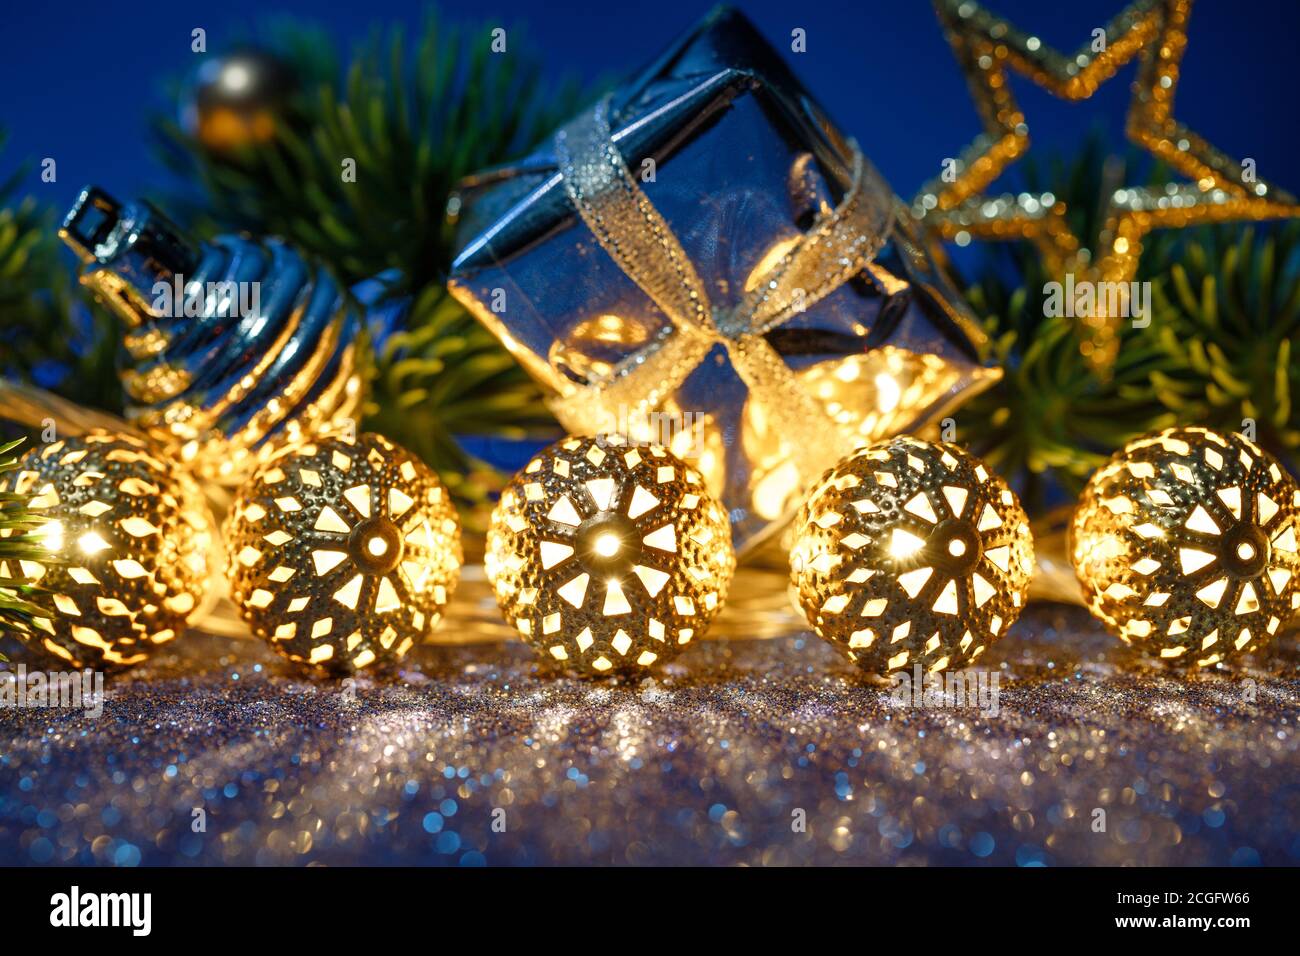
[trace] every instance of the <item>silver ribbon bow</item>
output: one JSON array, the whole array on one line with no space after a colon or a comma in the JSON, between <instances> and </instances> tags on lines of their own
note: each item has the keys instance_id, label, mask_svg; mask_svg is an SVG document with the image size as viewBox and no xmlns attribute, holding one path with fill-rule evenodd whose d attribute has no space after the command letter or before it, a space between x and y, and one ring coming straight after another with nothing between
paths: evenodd
<instances>
[{"instance_id":1,"label":"silver ribbon bow","mask_svg":"<svg viewBox=\"0 0 1300 956\"><path fill-rule=\"evenodd\" d=\"M555 147L564 186L577 212L601 246L673 323L673 332L620 366L607 378L581 387L552 401L556 416L574 433L609 431L610 423L660 407L715 345L723 345L735 370L779 436L798 440L805 473L816 474L853 450L852 439L798 383L792 371L762 334L822 299L864 268L886 242L893 220L890 204L879 199L892 196L853 142L851 185L835 209L823 212L813 224L732 309L714 308L702 281L670 227L638 185L613 140L608 121L609 101L604 99L587 115L556 132ZM880 188L867 191L864 182Z\"/></svg>"}]
</instances>

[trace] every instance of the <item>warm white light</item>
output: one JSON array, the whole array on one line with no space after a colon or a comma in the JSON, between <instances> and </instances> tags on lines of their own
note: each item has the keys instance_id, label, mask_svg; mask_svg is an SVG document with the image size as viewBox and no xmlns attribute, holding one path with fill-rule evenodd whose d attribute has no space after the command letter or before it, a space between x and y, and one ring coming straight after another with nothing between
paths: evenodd
<instances>
[{"instance_id":1,"label":"warm white light","mask_svg":"<svg viewBox=\"0 0 1300 956\"><path fill-rule=\"evenodd\" d=\"M367 550L372 556L379 557L384 555L388 549L388 543L382 538L377 536L369 539L367 543Z\"/></svg>"},{"instance_id":2,"label":"warm white light","mask_svg":"<svg viewBox=\"0 0 1300 956\"><path fill-rule=\"evenodd\" d=\"M596 553L604 557L611 557L619 552L621 547L621 543L618 537L611 533L606 533L598 537L594 544L594 549Z\"/></svg>"},{"instance_id":3,"label":"warm white light","mask_svg":"<svg viewBox=\"0 0 1300 956\"><path fill-rule=\"evenodd\" d=\"M953 539L949 544L948 549L950 554L955 557L959 557L965 554L967 549L965 542L959 539Z\"/></svg>"},{"instance_id":4,"label":"warm white light","mask_svg":"<svg viewBox=\"0 0 1300 956\"><path fill-rule=\"evenodd\" d=\"M35 533L45 548L53 553L62 550L64 543L64 529L62 523L57 520L52 520L43 524Z\"/></svg>"},{"instance_id":5,"label":"warm white light","mask_svg":"<svg viewBox=\"0 0 1300 956\"><path fill-rule=\"evenodd\" d=\"M890 552L893 557L900 558L910 557L918 552L925 544L924 540L902 529L895 528L893 532L890 547Z\"/></svg>"},{"instance_id":6,"label":"warm white light","mask_svg":"<svg viewBox=\"0 0 1300 956\"><path fill-rule=\"evenodd\" d=\"M78 540L78 545L83 552L89 556L110 548L110 544L106 541L95 531L91 531L82 535Z\"/></svg>"},{"instance_id":7,"label":"warm white light","mask_svg":"<svg viewBox=\"0 0 1300 956\"><path fill-rule=\"evenodd\" d=\"M877 392L877 409L882 413L890 413L896 409L902 397L902 391L898 382L891 375L881 372L875 378L875 384Z\"/></svg>"},{"instance_id":8,"label":"warm white light","mask_svg":"<svg viewBox=\"0 0 1300 956\"><path fill-rule=\"evenodd\" d=\"M1238 557L1243 560L1250 560L1255 556L1256 552L1254 546L1246 541L1238 545L1237 551Z\"/></svg>"},{"instance_id":9,"label":"warm white light","mask_svg":"<svg viewBox=\"0 0 1300 956\"><path fill-rule=\"evenodd\" d=\"M249 70L241 64L233 63L226 66L222 80L228 91L237 93L245 91L251 83L251 76Z\"/></svg>"}]
</instances>

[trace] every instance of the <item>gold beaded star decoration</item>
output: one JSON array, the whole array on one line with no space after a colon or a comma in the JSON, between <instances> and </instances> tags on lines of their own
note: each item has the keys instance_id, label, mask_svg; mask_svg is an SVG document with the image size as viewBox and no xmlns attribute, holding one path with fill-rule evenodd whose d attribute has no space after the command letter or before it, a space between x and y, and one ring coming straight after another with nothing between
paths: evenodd
<instances>
[{"instance_id":1,"label":"gold beaded star decoration","mask_svg":"<svg viewBox=\"0 0 1300 956\"><path fill-rule=\"evenodd\" d=\"M1293 217L1300 213L1294 198L1254 175L1253 168L1230 158L1174 118L1172 112L1192 0L1138 0L1127 7L1072 56L1065 55L969 0L935 0L936 10L974 98L984 130L946 172L923 186L913 202L913 213L947 239L1026 239L1036 244L1050 272L1093 282L1128 283L1136 273L1144 235L1153 230L1233 220ZM1071 101L1084 100L1135 56L1140 60L1125 128L1129 138L1192 181L1158 188L1122 187L1111 193L1096 251L1084 248L1065 222L1065 204L1051 193L992 196L983 191L1029 148L1029 128L1008 84L1008 70L1020 73L1054 95ZM1122 295L1115 304L1083 319L1081 351L1099 371L1109 369L1117 349Z\"/></svg>"}]
</instances>

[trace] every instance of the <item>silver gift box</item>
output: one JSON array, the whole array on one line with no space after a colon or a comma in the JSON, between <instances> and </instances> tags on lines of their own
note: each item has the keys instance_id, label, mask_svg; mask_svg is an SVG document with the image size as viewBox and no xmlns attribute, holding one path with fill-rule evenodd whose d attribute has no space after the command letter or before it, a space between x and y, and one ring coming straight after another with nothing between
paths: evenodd
<instances>
[{"instance_id":1,"label":"silver gift box","mask_svg":"<svg viewBox=\"0 0 1300 956\"><path fill-rule=\"evenodd\" d=\"M691 265L719 327L765 282L788 251L854 191L871 210L872 254L830 292L746 330L783 363L779 383L756 393L725 337L697 352L693 367L666 383L656 374L656 359L688 332L614 255L565 179L565 135L549 139L519 163L482 172L462 184L450 208L460 248L448 282L452 291L554 396L553 409L570 432L621 431L634 440L661 441L697 466L729 509L736 547L745 552L786 524L815 478L853 447L924 426L1000 375L979 362L977 324L902 204L864 159L854 180L856 145L836 128L748 20L732 9L716 11L602 103L609 142ZM586 112L565 129L590 132Z\"/></svg>"}]
</instances>

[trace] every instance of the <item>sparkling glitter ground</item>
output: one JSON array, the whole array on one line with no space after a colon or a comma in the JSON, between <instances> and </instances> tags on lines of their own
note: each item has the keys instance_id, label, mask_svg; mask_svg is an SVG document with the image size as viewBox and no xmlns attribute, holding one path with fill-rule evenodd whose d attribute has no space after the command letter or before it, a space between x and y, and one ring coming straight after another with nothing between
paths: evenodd
<instances>
[{"instance_id":1,"label":"sparkling glitter ground","mask_svg":"<svg viewBox=\"0 0 1300 956\"><path fill-rule=\"evenodd\" d=\"M420 649L403 673L348 686L307 680L256 643L204 636L111 683L103 717L51 711L0 711L0 863L482 863L1281 864L1300 864L1300 670L1294 641L1244 675L1181 679L1138 670L1080 609L1038 604L993 651L1001 689L1000 714L982 717L975 709L903 709L814 638L802 634L762 641L710 642L695 648L655 681L624 687L538 675L526 648L512 644ZM192 831L197 809L206 816L206 832ZM1094 832L1096 809L1105 810L1105 832Z\"/></svg>"}]
</instances>

